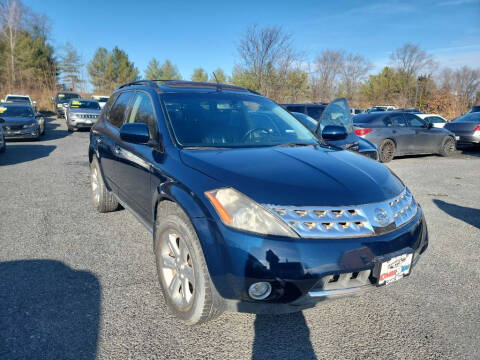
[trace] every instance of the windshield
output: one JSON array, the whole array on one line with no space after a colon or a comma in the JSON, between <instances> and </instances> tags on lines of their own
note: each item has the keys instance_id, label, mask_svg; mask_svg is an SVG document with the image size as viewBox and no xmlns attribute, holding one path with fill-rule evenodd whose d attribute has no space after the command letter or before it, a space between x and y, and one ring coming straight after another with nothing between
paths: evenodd
<instances>
[{"instance_id":1,"label":"windshield","mask_svg":"<svg viewBox=\"0 0 480 360\"><path fill-rule=\"evenodd\" d=\"M77 94L73 93L59 93L57 96L57 102L68 102L70 99L79 98L81 97Z\"/></svg>"},{"instance_id":2,"label":"windshield","mask_svg":"<svg viewBox=\"0 0 480 360\"><path fill-rule=\"evenodd\" d=\"M0 117L32 117L34 116L32 108L29 106L0 106Z\"/></svg>"},{"instance_id":3,"label":"windshield","mask_svg":"<svg viewBox=\"0 0 480 360\"><path fill-rule=\"evenodd\" d=\"M328 105L322 114L319 127L322 132L324 127L330 125L343 126L347 131L347 133L351 133L353 131L353 127L352 118L349 106L347 100L343 98L335 100Z\"/></svg>"},{"instance_id":4,"label":"windshield","mask_svg":"<svg viewBox=\"0 0 480 360\"><path fill-rule=\"evenodd\" d=\"M15 102L26 103L24 102L30 103L30 102L29 98L22 96L9 96L6 98L6 102Z\"/></svg>"},{"instance_id":5,"label":"windshield","mask_svg":"<svg viewBox=\"0 0 480 360\"><path fill-rule=\"evenodd\" d=\"M98 101L92 100L72 100L71 103L71 109L95 109L100 110L100 107Z\"/></svg>"},{"instance_id":6,"label":"windshield","mask_svg":"<svg viewBox=\"0 0 480 360\"><path fill-rule=\"evenodd\" d=\"M452 122L456 123L459 122L480 122L480 112L475 112L477 113L468 113L453 120Z\"/></svg>"},{"instance_id":7,"label":"windshield","mask_svg":"<svg viewBox=\"0 0 480 360\"><path fill-rule=\"evenodd\" d=\"M232 94L215 92L204 94L190 94L172 93L163 95L164 104L167 111L172 128L178 143L186 147L248 147L271 146L294 143L309 144L318 144L317 140L313 134L294 117L280 106L265 98L247 94Z\"/></svg>"}]
</instances>

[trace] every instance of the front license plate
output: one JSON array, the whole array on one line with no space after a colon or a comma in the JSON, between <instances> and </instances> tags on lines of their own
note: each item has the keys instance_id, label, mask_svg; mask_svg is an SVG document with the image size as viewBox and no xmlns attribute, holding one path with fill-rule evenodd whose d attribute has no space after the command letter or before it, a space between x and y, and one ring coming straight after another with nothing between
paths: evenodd
<instances>
[{"instance_id":1,"label":"front license plate","mask_svg":"<svg viewBox=\"0 0 480 360\"><path fill-rule=\"evenodd\" d=\"M456 141L457 140L460 140L460 136L455 136Z\"/></svg>"},{"instance_id":2,"label":"front license plate","mask_svg":"<svg viewBox=\"0 0 480 360\"><path fill-rule=\"evenodd\" d=\"M382 263L378 284L380 285L384 284L388 284L394 281L398 280L402 278L410 272L411 265L413 254L410 253L397 256L387 261Z\"/></svg>"}]
</instances>

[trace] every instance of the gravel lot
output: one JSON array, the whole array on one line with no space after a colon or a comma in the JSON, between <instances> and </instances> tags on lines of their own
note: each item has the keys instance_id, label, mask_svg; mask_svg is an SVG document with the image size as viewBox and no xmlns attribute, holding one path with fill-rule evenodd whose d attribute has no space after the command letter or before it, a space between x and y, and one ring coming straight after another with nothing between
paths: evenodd
<instances>
[{"instance_id":1,"label":"gravel lot","mask_svg":"<svg viewBox=\"0 0 480 360\"><path fill-rule=\"evenodd\" d=\"M229 313L208 324L192 328L184 326L168 313L157 280L150 235L134 217L125 210L107 214L97 214L90 205L87 158L88 132L67 133L64 120L50 119L45 137L40 142L9 142L6 154L0 154L0 359L154 359L158 358L241 359L314 359L431 359L480 359L480 153L458 153L450 158L431 156L396 159L389 165L408 185L425 211L430 233L430 247L409 279L368 294L327 303L301 313L278 316L262 316Z\"/></svg>"}]
</instances>

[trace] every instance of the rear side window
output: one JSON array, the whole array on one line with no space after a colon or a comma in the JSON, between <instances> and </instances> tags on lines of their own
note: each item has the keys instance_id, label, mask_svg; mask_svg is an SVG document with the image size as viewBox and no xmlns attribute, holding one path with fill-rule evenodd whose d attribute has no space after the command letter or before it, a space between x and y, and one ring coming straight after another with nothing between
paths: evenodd
<instances>
[{"instance_id":1,"label":"rear side window","mask_svg":"<svg viewBox=\"0 0 480 360\"><path fill-rule=\"evenodd\" d=\"M131 99L133 94L130 90L119 95L115 103L111 109L109 113L108 120L112 125L118 128L122 126L123 121L125 112Z\"/></svg>"},{"instance_id":2,"label":"rear side window","mask_svg":"<svg viewBox=\"0 0 480 360\"><path fill-rule=\"evenodd\" d=\"M141 92L137 92L134 99L132 103L131 110L127 122L130 123L145 123L148 127L151 140L154 138L155 132L156 119L153 104L150 97L145 93Z\"/></svg>"},{"instance_id":3,"label":"rear side window","mask_svg":"<svg viewBox=\"0 0 480 360\"><path fill-rule=\"evenodd\" d=\"M406 127L406 123L404 118L402 114L393 114L395 115L390 115L389 117L393 123L394 126L402 127Z\"/></svg>"}]
</instances>

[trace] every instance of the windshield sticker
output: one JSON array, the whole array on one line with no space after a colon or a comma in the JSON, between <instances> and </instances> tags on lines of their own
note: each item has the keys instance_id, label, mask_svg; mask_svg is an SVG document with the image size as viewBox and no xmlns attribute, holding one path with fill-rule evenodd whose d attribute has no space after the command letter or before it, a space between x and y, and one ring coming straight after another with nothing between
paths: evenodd
<instances>
[{"instance_id":1,"label":"windshield sticker","mask_svg":"<svg viewBox=\"0 0 480 360\"><path fill-rule=\"evenodd\" d=\"M8 109L5 107L0 107L0 114L6 111Z\"/></svg>"},{"instance_id":2,"label":"windshield sticker","mask_svg":"<svg viewBox=\"0 0 480 360\"><path fill-rule=\"evenodd\" d=\"M77 101L72 101L72 105L80 106L81 104L81 102Z\"/></svg>"},{"instance_id":3,"label":"windshield sticker","mask_svg":"<svg viewBox=\"0 0 480 360\"><path fill-rule=\"evenodd\" d=\"M63 94L58 94L59 99L60 98L64 98L66 96Z\"/></svg>"}]
</instances>

